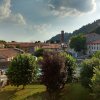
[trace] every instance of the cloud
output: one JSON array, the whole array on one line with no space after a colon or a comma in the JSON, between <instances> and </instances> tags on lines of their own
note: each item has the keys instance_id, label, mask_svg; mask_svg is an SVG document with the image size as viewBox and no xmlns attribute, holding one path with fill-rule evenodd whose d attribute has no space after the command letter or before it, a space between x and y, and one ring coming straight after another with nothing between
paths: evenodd
<instances>
[{"instance_id":1,"label":"cloud","mask_svg":"<svg viewBox=\"0 0 100 100\"><path fill-rule=\"evenodd\" d=\"M11 0L3 0L1 4L0 5L0 21L4 22L5 21L10 22L8 23L13 23L25 25L26 23L26 22L23 16L19 13L14 14L11 10Z\"/></svg>"},{"instance_id":2,"label":"cloud","mask_svg":"<svg viewBox=\"0 0 100 100\"><path fill-rule=\"evenodd\" d=\"M10 16L11 12L11 8L10 10L11 5L11 1L9 0L3 0L3 1L0 7L0 19L4 19Z\"/></svg>"},{"instance_id":3,"label":"cloud","mask_svg":"<svg viewBox=\"0 0 100 100\"><path fill-rule=\"evenodd\" d=\"M37 24L39 25L34 25L33 27L35 30L36 31L39 33L47 33L47 31L51 26L51 24Z\"/></svg>"},{"instance_id":4,"label":"cloud","mask_svg":"<svg viewBox=\"0 0 100 100\"><path fill-rule=\"evenodd\" d=\"M26 22L23 16L19 13L15 14L11 14L9 18L5 20L10 20L8 21L16 24L25 25L26 25Z\"/></svg>"},{"instance_id":5,"label":"cloud","mask_svg":"<svg viewBox=\"0 0 100 100\"><path fill-rule=\"evenodd\" d=\"M60 16L68 16L79 15L93 11L96 7L96 0L49 0L48 2L48 6L50 10L51 10L53 14L57 16L57 15Z\"/></svg>"}]
</instances>

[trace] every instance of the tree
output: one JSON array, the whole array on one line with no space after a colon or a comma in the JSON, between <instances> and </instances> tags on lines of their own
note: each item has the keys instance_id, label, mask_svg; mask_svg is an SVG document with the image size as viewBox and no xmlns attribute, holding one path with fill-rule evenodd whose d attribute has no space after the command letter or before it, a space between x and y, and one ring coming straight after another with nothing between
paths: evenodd
<instances>
[{"instance_id":1,"label":"tree","mask_svg":"<svg viewBox=\"0 0 100 100\"><path fill-rule=\"evenodd\" d=\"M0 43L2 43L6 44L6 41L2 40L0 40Z\"/></svg>"},{"instance_id":2,"label":"tree","mask_svg":"<svg viewBox=\"0 0 100 100\"><path fill-rule=\"evenodd\" d=\"M48 52L46 51L43 56L43 60L41 64L43 65L41 66L42 72L42 78L41 76L42 80L42 81L47 88L48 93L49 92L53 92L61 89L64 87L67 77L67 73L66 69L67 71L65 64L65 58L57 52L50 51Z\"/></svg>"},{"instance_id":3,"label":"tree","mask_svg":"<svg viewBox=\"0 0 100 100\"><path fill-rule=\"evenodd\" d=\"M65 63L67 70L67 83L73 82L71 81L74 79L75 69L77 65L76 63L76 59L74 59L71 55L64 53L61 54L65 57Z\"/></svg>"},{"instance_id":4,"label":"tree","mask_svg":"<svg viewBox=\"0 0 100 100\"><path fill-rule=\"evenodd\" d=\"M92 82L92 88L95 95L95 99L98 100L100 99L100 66L96 66L94 69L94 74L91 80Z\"/></svg>"},{"instance_id":5,"label":"tree","mask_svg":"<svg viewBox=\"0 0 100 100\"><path fill-rule=\"evenodd\" d=\"M100 65L100 59L96 58L93 57L93 58L86 60L84 60L81 64L81 72L80 73L81 77L79 78L81 78L81 82L83 86L87 88L91 88L92 82L91 83L91 78L92 78L94 73L93 70L95 67Z\"/></svg>"},{"instance_id":6,"label":"tree","mask_svg":"<svg viewBox=\"0 0 100 100\"><path fill-rule=\"evenodd\" d=\"M17 86L22 85L23 85L23 87L32 82L32 80L36 78L38 70L36 61L35 57L31 56L33 55L25 54L20 54L16 56L12 61L7 71L7 76L9 80L9 81L11 84L12 85L19 87Z\"/></svg>"},{"instance_id":7,"label":"tree","mask_svg":"<svg viewBox=\"0 0 100 100\"><path fill-rule=\"evenodd\" d=\"M95 57L100 59L100 51L96 51L93 55L92 57Z\"/></svg>"},{"instance_id":8,"label":"tree","mask_svg":"<svg viewBox=\"0 0 100 100\"><path fill-rule=\"evenodd\" d=\"M43 56L44 49L41 48L39 49L34 52L34 56L39 57Z\"/></svg>"},{"instance_id":9,"label":"tree","mask_svg":"<svg viewBox=\"0 0 100 100\"><path fill-rule=\"evenodd\" d=\"M80 52L85 53L86 49L86 38L84 36L80 35L76 36L73 36L71 39L70 44L69 44L71 48L75 50L76 52Z\"/></svg>"}]
</instances>

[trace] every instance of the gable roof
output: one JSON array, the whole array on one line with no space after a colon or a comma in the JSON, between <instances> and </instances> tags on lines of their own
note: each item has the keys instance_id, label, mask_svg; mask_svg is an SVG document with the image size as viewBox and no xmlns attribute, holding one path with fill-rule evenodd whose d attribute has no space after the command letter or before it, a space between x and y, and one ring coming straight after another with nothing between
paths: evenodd
<instances>
[{"instance_id":1,"label":"gable roof","mask_svg":"<svg viewBox=\"0 0 100 100\"><path fill-rule=\"evenodd\" d=\"M58 44L46 44L48 45L43 45L42 48L45 49L58 49L62 46Z\"/></svg>"},{"instance_id":2,"label":"gable roof","mask_svg":"<svg viewBox=\"0 0 100 100\"><path fill-rule=\"evenodd\" d=\"M86 43L89 44L100 44L100 40L96 40L96 41Z\"/></svg>"},{"instance_id":3,"label":"gable roof","mask_svg":"<svg viewBox=\"0 0 100 100\"><path fill-rule=\"evenodd\" d=\"M13 49L14 48L2 48L4 49L0 49L0 57L3 58L15 57L19 52L18 51Z\"/></svg>"}]
</instances>

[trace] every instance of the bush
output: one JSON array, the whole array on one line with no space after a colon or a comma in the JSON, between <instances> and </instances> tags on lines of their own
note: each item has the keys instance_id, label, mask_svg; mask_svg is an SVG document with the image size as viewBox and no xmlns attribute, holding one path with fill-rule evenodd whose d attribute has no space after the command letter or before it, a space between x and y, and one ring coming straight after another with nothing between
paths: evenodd
<instances>
[{"instance_id":1,"label":"bush","mask_svg":"<svg viewBox=\"0 0 100 100\"><path fill-rule=\"evenodd\" d=\"M64 53L61 54L65 57L65 65L67 68L67 83L68 83L72 82L74 78L75 71L76 65L77 67L76 61L71 55Z\"/></svg>"},{"instance_id":2,"label":"bush","mask_svg":"<svg viewBox=\"0 0 100 100\"><path fill-rule=\"evenodd\" d=\"M48 90L49 92L59 90L63 88L65 84L67 77L66 78L67 74L67 70L65 64L65 60L64 56L63 56L60 54L56 52L45 52L43 56L42 67L42 81L44 84L44 86L45 84L47 88L47 92Z\"/></svg>"},{"instance_id":3,"label":"bush","mask_svg":"<svg viewBox=\"0 0 100 100\"><path fill-rule=\"evenodd\" d=\"M81 68L82 66L80 74L81 78L80 76L82 85L86 87L87 88L91 88L90 85L92 85L91 78L92 78L94 73L93 70L95 67L100 65L100 59L96 58L91 58L93 59L84 60L81 64Z\"/></svg>"},{"instance_id":4,"label":"bush","mask_svg":"<svg viewBox=\"0 0 100 100\"><path fill-rule=\"evenodd\" d=\"M99 100L100 98L100 66L98 66L94 68L94 74L91 80L92 82L92 88L95 95L96 100Z\"/></svg>"},{"instance_id":5,"label":"bush","mask_svg":"<svg viewBox=\"0 0 100 100\"><path fill-rule=\"evenodd\" d=\"M44 49L40 48L42 49L39 49L34 52L34 56L39 57L43 56Z\"/></svg>"},{"instance_id":6,"label":"bush","mask_svg":"<svg viewBox=\"0 0 100 100\"><path fill-rule=\"evenodd\" d=\"M100 59L100 51L96 51L93 55L92 57L95 57Z\"/></svg>"}]
</instances>

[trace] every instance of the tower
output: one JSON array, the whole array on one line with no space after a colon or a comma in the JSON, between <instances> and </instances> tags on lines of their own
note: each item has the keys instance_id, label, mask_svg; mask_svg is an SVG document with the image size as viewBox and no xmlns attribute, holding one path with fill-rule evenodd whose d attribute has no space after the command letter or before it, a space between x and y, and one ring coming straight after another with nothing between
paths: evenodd
<instances>
[{"instance_id":1,"label":"tower","mask_svg":"<svg viewBox=\"0 0 100 100\"><path fill-rule=\"evenodd\" d=\"M64 43L64 31L62 29L61 34L61 38L60 36L61 40L60 39L61 43Z\"/></svg>"}]
</instances>

